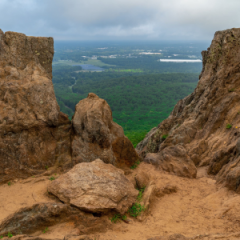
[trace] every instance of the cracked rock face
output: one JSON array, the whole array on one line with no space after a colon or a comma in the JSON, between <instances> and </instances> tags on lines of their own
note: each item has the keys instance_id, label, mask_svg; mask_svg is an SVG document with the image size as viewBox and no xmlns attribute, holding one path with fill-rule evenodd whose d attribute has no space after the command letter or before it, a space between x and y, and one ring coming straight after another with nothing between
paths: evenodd
<instances>
[{"instance_id":1,"label":"cracked rock face","mask_svg":"<svg viewBox=\"0 0 240 240\"><path fill-rule=\"evenodd\" d=\"M139 157L128 138L124 136L123 129L117 124L112 121L112 112L107 102L91 92L88 97L77 104L72 125L67 116L61 112L57 103L52 82L52 60L54 52L53 47L53 39L42 37L29 37L21 33L9 32L3 33L0 29L0 157L0 182L6 182L15 178L32 176L43 172L47 168L52 166L60 167L64 170L68 169L80 162L89 162L93 161L97 158L101 158L104 162L113 164L118 167L131 167Z\"/></svg>"},{"instance_id":2,"label":"cracked rock face","mask_svg":"<svg viewBox=\"0 0 240 240\"><path fill-rule=\"evenodd\" d=\"M49 192L56 196L65 203L70 204L82 210L89 212L95 212L97 213L106 212L113 209L123 215L136 200L138 193L131 182L124 176L124 172L120 169L116 168L111 164L106 164L99 159L98 159L90 163L81 163L76 165L68 172L62 175L57 179L51 182L48 188Z\"/></svg>"},{"instance_id":3,"label":"cracked rock face","mask_svg":"<svg viewBox=\"0 0 240 240\"><path fill-rule=\"evenodd\" d=\"M166 151L170 156L180 146L185 149L187 155L185 159L190 159L197 166L208 166L208 173L216 175L217 181L223 184L233 190L240 192L240 158L239 151L240 125L240 32L240 28L216 32L210 47L207 51L202 51L203 61L203 68L198 85L192 94L177 103L170 116L149 134L146 139L139 144L137 149L147 162L149 159L149 153L152 153L151 157L159 167L166 165L165 160L161 157ZM185 160L175 157L174 162L186 167ZM168 134L167 140L162 140L163 134ZM183 170L177 169L184 177ZM172 172L170 167L168 171Z\"/></svg>"},{"instance_id":4,"label":"cracked rock face","mask_svg":"<svg viewBox=\"0 0 240 240\"><path fill-rule=\"evenodd\" d=\"M72 122L74 131L72 145L72 155L74 163L85 162L89 162L93 161L98 157L106 163L110 163L117 167L121 167L125 166L130 167L138 160L138 156L132 144L128 138L124 136L124 133L122 127L115 123L112 118L112 113L110 107L105 100L100 98L95 93L89 93L88 97L80 101L76 106Z\"/></svg>"},{"instance_id":5,"label":"cracked rock face","mask_svg":"<svg viewBox=\"0 0 240 240\"><path fill-rule=\"evenodd\" d=\"M70 122L65 114L61 113L55 97L52 81L52 74L53 42L53 38L33 37L28 37L23 34L12 32L7 32L4 34L0 29L0 154L1 158L0 165L0 182L16 177L20 177L32 175L44 170L46 166L51 166L57 163L61 164L69 160L70 146Z\"/></svg>"}]
</instances>

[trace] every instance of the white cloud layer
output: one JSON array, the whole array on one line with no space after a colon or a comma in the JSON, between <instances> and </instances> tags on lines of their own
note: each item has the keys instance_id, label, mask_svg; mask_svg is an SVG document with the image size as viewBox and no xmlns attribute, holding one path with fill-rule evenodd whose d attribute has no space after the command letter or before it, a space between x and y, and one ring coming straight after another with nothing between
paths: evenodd
<instances>
[{"instance_id":1,"label":"white cloud layer","mask_svg":"<svg viewBox=\"0 0 240 240\"><path fill-rule=\"evenodd\" d=\"M240 4L240 0L198 0L200 1L189 0L100 0L0 0L0 28L4 31L13 31L22 32L28 35L41 36L52 36L56 39L74 40L103 39L136 39L143 40L147 39L170 40L174 40L178 39L185 40L211 40L215 31L236 27L240 27L240 13L239 15Z\"/></svg>"}]
</instances>

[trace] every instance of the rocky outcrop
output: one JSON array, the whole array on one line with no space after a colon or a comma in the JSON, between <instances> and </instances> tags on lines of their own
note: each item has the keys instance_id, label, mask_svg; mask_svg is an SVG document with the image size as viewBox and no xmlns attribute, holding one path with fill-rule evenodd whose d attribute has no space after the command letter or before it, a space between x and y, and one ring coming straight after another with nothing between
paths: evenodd
<instances>
[{"instance_id":1,"label":"rocky outcrop","mask_svg":"<svg viewBox=\"0 0 240 240\"><path fill-rule=\"evenodd\" d=\"M180 147L185 149L189 158L198 166L209 165L208 173L217 175L217 180L232 189L240 192L240 170L240 160L238 143L240 135L240 107L239 103L240 97L240 82L239 78L240 64L240 29L231 29L219 32L216 32L210 48L206 51L202 52L203 60L203 69L197 87L193 93L177 103L170 116L151 132L150 136L138 145L137 149L143 157L147 160L148 153L160 154L167 150L170 155L172 150ZM156 158L156 163L162 165L165 160ZM162 135L169 135L166 139ZM180 163L184 161L179 159Z\"/></svg>"},{"instance_id":2,"label":"rocky outcrop","mask_svg":"<svg viewBox=\"0 0 240 240\"><path fill-rule=\"evenodd\" d=\"M23 34L11 32L3 33L0 29L0 154L1 158L0 163L0 182L17 177L33 175L44 170L46 166L51 166L55 164L62 164L70 160L69 156L70 152L70 132L71 126L66 114L61 113L55 97L52 81L52 74L53 42L53 38L32 37L28 37Z\"/></svg>"},{"instance_id":3,"label":"rocky outcrop","mask_svg":"<svg viewBox=\"0 0 240 240\"><path fill-rule=\"evenodd\" d=\"M24 235L19 235L11 237L11 240L61 240L63 239L53 238L55 239L44 238L36 236L35 237ZM7 237L3 237L2 240L8 240L9 238Z\"/></svg>"},{"instance_id":4,"label":"rocky outcrop","mask_svg":"<svg viewBox=\"0 0 240 240\"><path fill-rule=\"evenodd\" d=\"M160 152L158 153L147 153L147 154L144 160L145 162L150 163L158 167L158 169L164 170L164 171L173 173L179 176L187 177L191 178L195 178L197 174L197 169L193 162L188 155L186 150L183 146L179 145L175 145L177 146L171 146L167 147Z\"/></svg>"},{"instance_id":5,"label":"rocky outcrop","mask_svg":"<svg viewBox=\"0 0 240 240\"><path fill-rule=\"evenodd\" d=\"M36 204L30 207L20 209L19 211L13 214L8 217L1 223L0 228L0 236L6 235L9 232L14 235L19 234L27 234L35 232L38 230L42 230L46 228L46 226L51 226L58 223L69 220L72 220L74 217L79 215L79 211L73 208L68 205L60 203L39 203L41 204Z\"/></svg>"},{"instance_id":6,"label":"rocky outcrop","mask_svg":"<svg viewBox=\"0 0 240 240\"><path fill-rule=\"evenodd\" d=\"M181 234L176 234L166 237L161 236L163 237L156 237L148 239L149 240L189 240L191 239L187 238Z\"/></svg>"},{"instance_id":7,"label":"rocky outcrop","mask_svg":"<svg viewBox=\"0 0 240 240\"><path fill-rule=\"evenodd\" d=\"M106 220L99 217L94 217L92 214L83 212L67 204L57 203L39 203L29 207L23 208L7 217L0 225L0 236L6 236L9 232L13 235L20 235L18 239L32 239L25 236L21 236L21 234L31 234L35 232L40 230L42 232L46 227L50 227L57 224L67 222L71 222L75 227L78 233L77 235L90 234L96 232L100 232L105 231L109 224Z\"/></svg>"},{"instance_id":8,"label":"rocky outcrop","mask_svg":"<svg viewBox=\"0 0 240 240\"><path fill-rule=\"evenodd\" d=\"M88 98L80 101L76 107L76 111L73 120L73 124L69 121L68 116L61 112L57 103L52 82L52 60L54 52L52 38L36 37L29 37L23 34L12 32L7 32L4 34L0 29L0 157L0 183L5 182L18 177L26 177L38 174L42 172L51 166L59 167L60 166L65 170L80 162L90 162L100 157L104 161L119 167L130 166L134 164L138 157L130 141L124 136L123 129L118 125L112 121L112 114L109 106L105 100L99 98L94 94L89 94Z\"/></svg>"},{"instance_id":9,"label":"rocky outcrop","mask_svg":"<svg viewBox=\"0 0 240 240\"><path fill-rule=\"evenodd\" d=\"M98 158L102 159L106 163L110 163L118 167L126 166L130 167L138 160L138 156L134 149L132 144L128 138L124 136L124 133L122 127L112 121L112 113L110 108L106 101L100 98L95 93L89 93L88 97L80 101L76 106L75 113L72 120L74 131L72 144L73 160L75 163L84 162L90 162Z\"/></svg>"},{"instance_id":10,"label":"rocky outcrop","mask_svg":"<svg viewBox=\"0 0 240 240\"><path fill-rule=\"evenodd\" d=\"M124 172L120 169L116 168L111 164L106 164L99 159L98 159L90 163L81 163L76 165L68 172L64 174L50 184L48 188L49 192L56 196L62 201L85 211L97 213L107 212L110 210L114 210L122 214L124 214L128 209L136 200L138 192L130 181L124 176Z\"/></svg>"}]
</instances>

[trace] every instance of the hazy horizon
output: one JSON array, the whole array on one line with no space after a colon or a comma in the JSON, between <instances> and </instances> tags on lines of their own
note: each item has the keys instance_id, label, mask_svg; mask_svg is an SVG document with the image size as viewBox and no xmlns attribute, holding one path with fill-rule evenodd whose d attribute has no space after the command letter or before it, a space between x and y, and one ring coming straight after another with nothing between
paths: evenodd
<instances>
[{"instance_id":1,"label":"hazy horizon","mask_svg":"<svg viewBox=\"0 0 240 240\"><path fill-rule=\"evenodd\" d=\"M9 31L21 32L29 36L41 36L52 37L56 40L83 40L87 41L94 40L146 40L189 41L211 41L216 31L223 30L240 26L240 18L238 11L240 8L240 1L236 0L202 0L197 2L190 0L151 0L147 1L143 0L114 0L116 1L104 0L100 1L96 0L44 0L40 1L34 0L0 0L0 7L1 12L0 19L0 27L4 32Z\"/></svg>"}]
</instances>

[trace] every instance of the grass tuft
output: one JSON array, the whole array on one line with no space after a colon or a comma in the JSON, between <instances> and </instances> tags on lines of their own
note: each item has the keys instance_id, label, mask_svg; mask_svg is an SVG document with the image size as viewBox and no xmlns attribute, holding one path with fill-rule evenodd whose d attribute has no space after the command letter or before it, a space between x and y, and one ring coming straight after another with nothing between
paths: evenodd
<instances>
[{"instance_id":1,"label":"grass tuft","mask_svg":"<svg viewBox=\"0 0 240 240\"><path fill-rule=\"evenodd\" d=\"M45 233L50 230L49 229L47 226L43 231L43 233Z\"/></svg>"},{"instance_id":2,"label":"grass tuft","mask_svg":"<svg viewBox=\"0 0 240 240\"><path fill-rule=\"evenodd\" d=\"M7 237L9 238L13 237L13 233L12 235L11 232L8 232Z\"/></svg>"},{"instance_id":3,"label":"grass tuft","mask_svg":"<svg viewBox=\"0 0 240 240\"><path fill-rule=\"evenodd\" d=\"M162 134L162 140L165 140L168 136L168 134L164 134L163 136Z\"/></svg>"},{"instance_id":4,"label":"grass tuft","mask_svg":"<svg viewBox=\"0 0 240 240\"><path fill-rule=\"evenodd\" d=\"M135 218L139 216L141 213L142 212L145 210L145 207L139 203L134 203L131 208L130 208L128 212L129 212L130 216L135 217Z\"/></svg>"},{"instance_id":5,"label":"grass tuft","mask_svg":"<svg viewBox=\"0 0 240 240\"><path fill-rule=\"evenodd\" d=\"M142 198L143 194L144 190L145 192L145 187L138 189L139 191L138 198L137 196L137 201L140 202Z\"/></svg>"},{"instance_id":6,"label":"grass tuft","mask_svg":"<svg viewBox=\"0 0 240 240\"><path fill-rule=\"evenodd\" d=\"M112 221L110 222L116 223L121 220L125 220L123 221L127 220L127 216L126 215L116 214L110 219Z\"/></svg>"},{"instance_id":7,"label":"grass tuft","mask_svg":"<svg viewBox=\"0 0 240 240\"><path fill-rule=\"evenodd\" d=\"M226 127L226 129L231 129L232 127L232 125L231 124L227 124Z\"/></svg>"},{"instance_id":8,"label":"grass tuft","mask_svg":"<svg viewBox=\"0 0 240 240\"><path fill-rule=\"evenodd\" d=\"M135 164L131 166L130 169L136 169L140 163L140 161L138 160L134 163Z\"/></svg>"},{"instance_id":9,"label":"grass tuft","mask_svg":"<svg viewBox=\"0 0 240 240\"><path fill-rule=\"evenodd\" d=\"M55 177L52 176L48 179L51 181L55 180Z\"/></svg>"}]
</instances>

